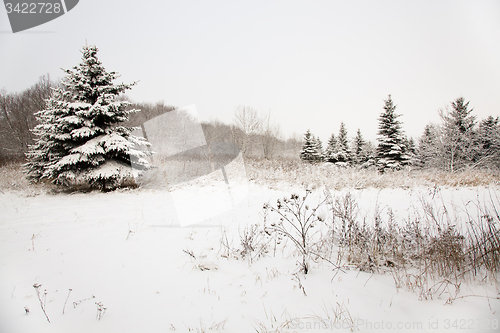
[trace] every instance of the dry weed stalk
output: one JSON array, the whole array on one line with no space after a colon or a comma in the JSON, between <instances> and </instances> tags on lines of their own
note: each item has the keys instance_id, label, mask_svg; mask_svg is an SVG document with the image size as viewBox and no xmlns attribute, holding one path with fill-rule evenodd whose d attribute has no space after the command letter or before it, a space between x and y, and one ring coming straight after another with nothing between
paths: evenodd
<instances>
[{"instance_id":1,"label":"dry weed stalk","mask_svg":"<svg viewBox=\"0 0 500 333\"><path fill-rule=\"evenodd\" d=\"M232 241L230 242L228 237L226 228L221 228L221 234L220 241L222 253L221 256L225 258L247 259L251 263L268 253L269 249L269 244L271 240L265 232L263 228L257 224L253 224L248 226L247 226L242 230L239 229L239 247L234 247Z\"/></svg>"},{"instance_id":2,"label":"dry weed stalk","mask_svg":"<svg viewBox=\"0 0 500 333\"><path fill-rule=\"evenodd\" d=\"M96 318L97 320L101 320L101 319L105 313L107 308L100 302L95 302L95 303L97 307L97 313Z\"/></svg>"},{"instance_id":3,"label":"dry weed stalk","mask_svg":"<svg viewBox=\"0 0 500 333\"><path fill-rule=\"evenodd\" d=\"M72 289L69 289L69 291L63 307L62 313L64 316L65 311L65 307L69 298L70 295L72 291Z\"/></svg>"},{"instance_id":4,"label":"dry weed stalk","mask_svg":"<svg viewBox=\"0 0 500 333\"><path fill-rule=\"evenodd\" d=\"M41 308L48 322L50 323L50 320L46 312L46 311L45 307L46 303L47 290L44 290L43 299L42 301L42 297L40 293L40 287L43 285L35 283L33 286L35 288L37 297L39 300Z\"/></svg>"},{"instance_id":5,"label":"dry weed stalk","mask_svg":"<svg viewBox=\"0 0 500 333\"><path fill-rule=\"evenodd\" d=\"M411 168L381 174L374 168L340 167L331 163L319 163L315 164L305 163L299 159L285 158L269 160L246 158L245 163L249 179L260 184L273 187L277 184L296 184L321 186L325 185L332 189L352 188L357 189L372 188L408 188L419 186L433 187L438 186L464 187L483 186L494 184L500 184L500 176L498 171L485 169L471 169L458 171L453 173L431 168L425 169Z\"/></svg>"},{"instance_id":6,"label":"dry weed stalk","mask_svg":"<svg viewBox=\"0 0 500 333\"><path fill-rule=\"evenodd\" d=\"M313 192L308 188L302 197L296 194L292 194L289 198L278 199L276 207L272 206L268 204L264 204L264 209L276 214L280 219L277 221L271 221L269 226L266 225L266 232L270 235L275 233L292 241L302 256L301 271L305 274L307 274L309 267L307 260L311 253L312 247L312 240L311 229L315 227L318 222L324 221L324 215L317 210L322 206L326 199L324 199L315 206L311 208L307 202L308 196Z\"/></svg>"}]
</instances>

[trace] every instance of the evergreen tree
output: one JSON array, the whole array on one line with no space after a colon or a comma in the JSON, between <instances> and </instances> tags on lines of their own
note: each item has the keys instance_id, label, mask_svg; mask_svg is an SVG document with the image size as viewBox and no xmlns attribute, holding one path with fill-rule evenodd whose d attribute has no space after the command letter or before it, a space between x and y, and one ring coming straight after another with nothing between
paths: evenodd
<instances>
[{"instance_id":1,"label":"evergreen tree","mask_svg":"<svg viewBox=\"0 0 500 333\"><path fill-rule=\"evenodd\" d=\"M479 143L481 162L487 165L493 165L499 167L500 165L500 117L495 117L490 116L480 122L478 134L479 138L478 139Z\"/></svg>"},{"instance_id":2,"label":"evergreen tree","mask_svg":"<svg viewBox=\"0 0 500 333\"><path fill-rule=\"evenodd\" d=\"M336 161L336 155L338 152L337 142L336 138L334 134L332 134L328 141L324 156L325 161L335 163Z\"/></svg>"},{"instance_id":3,"label":"evergreen tree","mask_svg":"<svg viewBox=\"0 0 500 333\"><path fill-rule=\"evenodd\" d=\"M364 143L362 156L365 158L365 162L361 165L363 168L367 168L373 166L375 166L377 161L377 151L376 147L372 142L368 141Z\"/></svg>"},{"instance_id":4,"label":"evergreen tree","mask_svg":"<svg viewBox=\"0 0 500 333\"><path fill-rule=\"evenodd\" d=\"M452 127L462 134L468 133L472 131L476 123L475 118L476 118L472 113L473 109L469 109L470 102L465 103L464 97L460 97L451 103L452 105L452 110L448 112L449 113L443 117L447 120L444 125L447 126Z\"/></svg>"},{"instance_id":5,"label":"evergreen tree","mask_svg":"<svg viewBox=\"0 0 500 333\"><path fill-rule=\"evenodd\" d=\"M305 161L312 162L316 161L318 158L318 147L317 145L318 143L314 137L311 133L310 130L306 130L308 131L304 134L304 137L302 147L300 154L300 158Z\"/></svg>"},{"instance_id":6,"label":"evergreen tree","mask_svg":"<svg viewBox=\"0 0 500 333\"><path fill-rule=\"evenodd\" d=\"M315 160L319 162L324 160L324 154L323 150L322 143L319 137L316 137L315 140L315 145L316 149L315 154Z\"/></svg>"},{"instance_id":7,"label":"evergreen tree","mask_svg":"<svg viewBox=\"0 0 500 333\"><path fill-rule=\"evenodd\" d=\"M33 131L37 139L27 155L28 159L27 167L28 177L34 181L47 180L57 184L68 186L85 185L103 190L110 190L123 185L131 184L139 169L146 169L150 166L145 158L151 154L139 150L140 146L150 145L144 139L130 135L133 129L118 125L127 120L127 115L137 110L126 110L129 102L116 100L118 96L136 84L112 84L118 75L114 72L107 72L97 57L98 49L94 46L85 46L82 51L82 62L71 70L66 70L67 75L61 82L63 88L55 89L44 109L36 114L40 124Z\"/></svg>"},{"instance_id":8,"label":"evergreen tree","mask_svg":"<svg viewBox=\"0 0 500 333\"><path fill-rule=\"evenodd\" d=\"M67 103L62 99L64 94L61 89L54 89L52 94L46 102L46 110L35 113L35 115L40 124L35 127L32 131L36 138L34 144L30 146L27 154L28 162L25 166L28 174L28 179L35 181L39 181L49 176L48 171L45 169L50 165L58 161L67 154L68 150L63 140L56 139L64 134L58 127L53 125L57 119L61 119L65 117L69 111L67 107Z\"/></svg>"},{"instance_id":9,"label":"evergreen tree","mask_svg":"<svg viewBox=\"0 0 500 333\"><path fill-rule=\"evenodd\" d=\"M349 163L351 160L351 154L349 146L349 142L348 137L347 130L344 123L342 121L339 129L338 140L338 145L337 162Z\"/></svg>"},{"instance_id":10,"label":"evergreen tree","mask_svg":"<svg viewBox=\"0 0 500 333\"><path fill-rule=\"evenodd\" d=\"M384 110L379 117L379 123L377 155L378 160L377 165L378 169L382 172L388 169L393 170L401 169L405 165L407 164L408 156L406 155L404 137L401 128L401 122L396 119L401 116L395 113L396 105L394 105L390 94L387 100L385 100Z\"/></svg>"},{"instance_id":11,"label":"evergreen tree","mask_svg":"<svg viewBox=\"0 0 500 333\"><path fill-rule=\"evenodd\" d=\"M490 114L490 116L480 122L479 129L479 133L482 146L480 147L486 152L488 152L495 148L498 138L498 132L500 128L500 117L493 118Z\"/></svg>"},{"instance_id":12,"label":"evergreen tree","mask_svg":"<svg viewBox=\"0 0 500 333\"><path fill-rule=\"evenodd\" d=\"M353 160L355 164L361 164L365 162L366 162L367 158L364 153L365 152L364 148L365 144L365 141L362 136L360 129L358 129L357 132L355 139L354 137L353 154Z\"/></svg>"},{"instance_id":13,"label":"evergreen tree","mask_svg":"<svg viewBox=\"0 0 500 333\"><path fill-rule=\"evenodd\" d=\"M440 166L441 158L440 150L440 146L439 129L433 125L429 123L424 129L422 136L420 137L417 152L417 162L419 166L426 167L436 167Z\"/></svg>"},{"instance_id":14,"label":"evergreen tree","mask_svg":"<svg viewBox=\"0 0 500 333\"><path fill-rule=\"evenodd\" d=\"M477 157L477 147L475 144L474 132L475 118L472 114L473 109L469 109L469 102L465 103L464 97L460 97L452 102L451 109L445 113L441 112L441 117L443 121L443 154L447 165L450 171L454 171L458 169L474 162Z\"/></svg>"},{"instance_id":15,"label":"evergreen tree","mask_svg":"<svg viewBox=\"0 0 500 333\"><path fill-rule=\"evenodd\" d=\"M404 136L404 149L406 153L408 160L407 159L407 164L412 165L416 164L417 153L414 139L412 137L408 138L407 136Z\"/></svg>"}]
</instances>

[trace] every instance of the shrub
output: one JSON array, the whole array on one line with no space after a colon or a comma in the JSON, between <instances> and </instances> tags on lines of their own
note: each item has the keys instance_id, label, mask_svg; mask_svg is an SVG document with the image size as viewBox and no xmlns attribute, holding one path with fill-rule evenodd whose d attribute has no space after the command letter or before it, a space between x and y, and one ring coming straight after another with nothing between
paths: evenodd
<instances>
[{"instance_id":1,"label":"shrub","mask_svg":"<svg viewBox=\"0 0 500 333\"><path fill-rule=\"evenodd\" d=\"M266 230L268 234L276 233L291 240L298 250L302 257L301 269L304 274L307 274L309 267L307 260L312 250L312 234L311 230L315 227L317 223L324 221L324 215L318 211L319 207L323 204L324 200L320 202L314 207L310 206L307 202L308 197L312 191L307 189L305 195L301 197L297 194L293 194L288 198L278 199L275 207L268 204L263 205L264 210L268 210L279 217L278 221L272 220L269 226L266 225Z\"/></svg>"}]
</instances>

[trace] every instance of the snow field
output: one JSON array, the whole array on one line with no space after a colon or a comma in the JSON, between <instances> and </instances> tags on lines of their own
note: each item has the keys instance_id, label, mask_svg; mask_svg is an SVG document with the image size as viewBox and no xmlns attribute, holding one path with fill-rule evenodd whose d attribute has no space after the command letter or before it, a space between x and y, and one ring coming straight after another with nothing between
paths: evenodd
<instances>
[{"instance_id":1,"label":"snow field","mask_svg":"<svg viewBox=\"0 0 500 333\"><path fill-rule=\"evenodd\" d=\"M181 226L172 195L196 198L198 193L208 196L220 196L221 188L204 184L197 186L180 186L171 192L158 190L126 190L104 193L42 195L27 197L17 192L0 193L0 326L3 332L163 332L167 331L188 332L222 331L227 332L301 332L344 331L377 332L391 330L403 332L463 331L452 327L454 320L465 320L468 328L472 322L476 333L495 323L500 307L497 288L490 284L477 282L461 286L460 295L465 297L446 304L455 291L450 286L427 300L420 300L415 292L396 287L391 273L366 273L353 269L338 271L325 261L312 262L309 274L297 274L299 258L290 243L274 256L271 251L256 261L223 257L224 249L220 241L223 230L234 248L239 245L239 234L246 225L263 223L262 206L264 202L275 204L276 200L293 192L303 194L303 189L272 190L263 186L249 185L247 197L231 208L196 225ZM391 208L397 221L402 221L419 211L420 198L432 199L438 208L443 202L455 221L465 220L464 204L498 195L497 188L444 188L437 190L422 187L410 189L379 189L350 190L359 205L361 215L372 216L377 205L384 215ZM52 323L46 321L33 287L35 283L41 284L40 290L47 290L45 310ZM107 308L101 320L97 320L97 301ZM312 201L319 200L322 194L321 189L313 191ZM331 192L334 196L345 194L347 190ZM468 204L471 215L474 205Z\"/></svg>"}]
</instances>

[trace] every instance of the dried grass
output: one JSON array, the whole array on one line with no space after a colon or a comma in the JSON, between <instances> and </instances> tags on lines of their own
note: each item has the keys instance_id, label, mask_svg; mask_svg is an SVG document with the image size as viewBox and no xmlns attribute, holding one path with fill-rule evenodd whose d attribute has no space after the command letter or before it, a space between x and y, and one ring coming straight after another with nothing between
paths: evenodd
<instances>
[{"instance_id":1,"label":"dried grass","mask_svg":"<svg viewBox=\"0 0 500 333\"><path fill-rule=\"evenodd\" d=\"M390 213L385 221L377 211L372 222L358 215L357 204L348 193L334 198L327 192L326 194L332 217L329 224L329 230L316 250L332 260L337 260L337 265L345 264L354 266L359 270L373 272L393 272L398 278L399 284L422 290L426 288L429 281L442 282L448 286L457 285L464 281L488 280L498 285L500 269L500 214L497 209L500 205L500 199L492 194L487 202L478 201L474 203L477 216L469 215L467 205L464 209L468 218L463 226L458 226L440 213L446 208L439 210L430 203L421 200L421 214L413 220L403 221L395 221ZM441 290L430 286L426 292ZM406 270L413 270L411 274Z\"/></svg>"},{"instance_id":2,"label":"dried grass","mask_svg":"<svg viewBox=\"0 0 500 333\"><path fill-rule=\"evenodd\" d=\"M35 195L49 191L53 187L49 184L40 183L36 184L32 184L26 179L26 175L23 171L23 164L19 163L15 163L11 164L7 164L0 167L0 192L17 191L29 196Z\"/></svg>"},{"instance_id":3,"label":"dried grass","mask_svg":"<svg viewBox=\"0 0 500 333\"><path fill-rule=\"evenodd\" d=\"M345 188L362 189L371 187L376 188L409 188L417 186L433 187L437 186L456 187L468 187L494 185L500 185L500 174L498 170L477 169L465 170L452 173L434 169L407 169L383 173L379 173L375 168L367 168L343 167L328 163L311 164L297 159L282 159L268 160L247 158L245 161L247 173L250 180L262 185L273 187L282 185L325 186L333 190Z\"/></svg>"}]
</instances>

